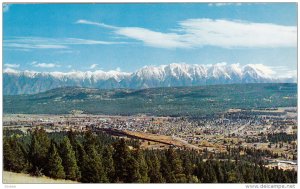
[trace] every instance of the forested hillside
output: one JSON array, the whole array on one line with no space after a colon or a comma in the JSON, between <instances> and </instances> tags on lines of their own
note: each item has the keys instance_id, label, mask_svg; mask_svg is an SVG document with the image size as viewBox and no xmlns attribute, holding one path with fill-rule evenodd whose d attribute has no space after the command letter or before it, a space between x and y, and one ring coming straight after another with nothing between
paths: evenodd
<instances>
[{"instance_id":1,"label":"forested hillside","mask_svg":"<svg viewBox=\"0 0 300 189\"><path fill-rule=\"evenodd\" d=\"M91 114L124 115L145 114L163 116L198 116L222 112L230 108L240 108L249 109L258 108L295 107L297 104L297 84L287 84L243 84L221 85L216 85L197 87L176 87L156 88L140 90L121 89L107 90L71 87L54 89L46 92L32 95L4 96L4 113L44 114L67 114L74 110L80 110L84 113Z\"/></svg>"},{"instance_id":2,"label":"forested hillside","mask_svg":"<svg viewBox=\"0 0 300 189\"><path fill-rule=\"evenodd\" d=\"M275 169L269 169L264 167L260 157L269 155L266 152L253 150L245 150L245 155L241 156L238 148L232 148L229 154L217 154L205 152L201 153L189 150L171 148L164 150L140 150L138 141L114 138L101 132L97 133L87 132L83 134L71 132L63 133L47 133L40 128L26 134L16 131L4 131L3 147L4 165L4 170L8 171L29 173L38 176L45 175L52 178L59 179L65 179L88 183L195 183L297 183L297 172L293 171L286 171Z\"/></svg>"}]
</instances>

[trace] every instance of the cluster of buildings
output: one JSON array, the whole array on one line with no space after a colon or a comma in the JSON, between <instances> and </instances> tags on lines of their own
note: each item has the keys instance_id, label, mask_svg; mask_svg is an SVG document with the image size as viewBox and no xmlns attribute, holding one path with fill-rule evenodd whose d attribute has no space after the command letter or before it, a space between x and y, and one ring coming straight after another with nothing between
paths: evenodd
<instances>
[{"instance_id":1,"label":"cluster of buildings","mask_svg":"<svg viewBox=\"0 0 300 189\"><path fill-rule=\"evenodd\" d=\"M159 117L142 115L130 116L94 115L79 114L57 115L30 115L14 114L4 115L3 120L3 126L12 129L16 128L25 131L37 127L43 127L48 132L56 132L72 130L82 132L89 130L112 129L123 131L128 131L139 132L163 135L175 137L199 147L203 146L213 148L212 150L218 150L213 146L221 146L225 147L226 139L236 139L237 144L247 147L263 148L267 144L262 144L261 139L271 133L286 133L288 134L297 133L297 108L279 108L277 109L245 110L237 109L231 109L224 113L213 116L203 117L196 119L192 119L181 117ZM288 143L284 146L288 149Z\"/></svg>"}]
</instances>

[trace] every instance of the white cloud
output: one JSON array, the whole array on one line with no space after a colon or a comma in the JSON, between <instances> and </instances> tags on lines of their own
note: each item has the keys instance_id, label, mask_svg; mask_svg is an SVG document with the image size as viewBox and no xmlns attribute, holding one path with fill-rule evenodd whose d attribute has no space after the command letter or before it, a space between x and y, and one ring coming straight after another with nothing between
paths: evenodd
<instances>
[{"instance_id":1,"label":"white cloud","mask_svg":"<svg viewBox=\"0 0 300 189\"><path fill-rule=\"evenodd\" d=\"M96 68L98 65L99 64L92 64L92 66L91 64L89 68L92 69Z\"/></svg>"},{"instance_id":2,"label":"white cloud","mask_svg":"<svg viewBox=\"0 0 300 189\"><path fill-rule=\"evenodd\" d=\"M264 23L255 23L239 21L218 20L204 19L189 19L179 23L185 32L185 40L189 43L194 46L204 45L226 47L224 48L241 47L296 47L297 43L297 26L284 26L272 24Z\"/></svg>"},{"instance_id":3,"label":"white cloud","mask_svg":"<svg viewBox=\"0 0 300 189\"><path fill-rule=\"evenodd\" d=\"M289 70L287 71L286 71L284 75L280 76L283 78L297 78L297 70Z\"/></svg>"},{"instance_id":4,"label":"white cloud","mask_svg":"<svg viewBox=\"0 0 300 189\"><path fill-rule=\"evenodd\" d=\"M145 43L145 45L149 46L165 48L171 48L178 47L185 48L189 47L189 45L180 41L180 35L179 35L175 33L164 33L158 32L143 28L137 27L118 27L105 24L96 22L93 22L85 20L79 20L75 23L93 25L106 28L109 29L113 29L116 34L120 35L137 40L141 41Z\"/></svg>"},{"instance_id":5,"label":"white cloud","mask_svg":"<svg viewBox=\"0 0 300 189\"><path fill-rule=\"evenodd\" d=\"M45 45L41 44L40 45L36 44L32 44L16 43L6 43L5 39L4 41L4 47L16 48L25 49L62 49L67 48L67 46L61 45L57 45L43 44Z\"/></svg>"},{"instance_id":6,"label":"white cloud","mask_svg":"<svg viewBox=\"0 0 300 189\"><path fill-rule=\"evenodd\" d=\"M270 66L269 68L273 70L275 73L274 75L278 76L280 78L297 78L297 70L290 70L292 69L286 66Z\"/></svg>"},{"instance_id":7,"label":"white cloud","mask_svg":"<svg viewBox=\"0 0 300 189\"><path fill-rule=\"evenodd\" d=\"M36 61L34 61L31 63L34 67L47 68L51 68L60 67L60 65L53 63L40 63Z\"/></svg>"},{"instance_id":8,"label":"white cloud","mask_svg":"<svg viewBox=\"0 0 300 189\"><path fill-rule=\"evenodd\" d=\"M225 48L265 48L288 47L296 47L297 43L297 26L286 26L267 23L257 23L233 20L229 20L217 19L218 20L200 18L202 19L189 19L179 22L179 28L173 31L177 33L166 33L154 31L145 28L137 27L116 27L101 23L86 21L79 21L76 23L94 25L105 28L112 29L116 34L140 41L149 46L161 48L189 48L207 46L215 46Z\"/></svg>"},{"instance_id":9,"label":"white cloud","mask_svg":"<svg viewBox=\"0 0 300 189\"><path fill-rule=\"evenodd\" d=\"M111 42L105 41L91 40L75 38L67 38L62 41L63 44L72 45L105 45L116 44L125 43L123 42Z\"/></svg>"},{"instance_id":10,"label":"white cloud","mask_svg":"<svg viewBox=\"0 0 300 189\"><path fill-rule=\"evenodd\" d=\"M121 68L119 66L118 68L117 66L116 71L121 72Z\"/></svg>"},{"instance_id":11,"label":"white cloud","mask_svg":"<svg viewBox=\"0 0 300 189\"><path fill-rule=\"evenodd\" d=\"M33 37L10 37L12 38L4 39L3 42L3 46L5 47L17 49L66 49L70 48L71 45L107 45L118 44L122 44L125 42L119 42L103 41L86 39L74 38L53 38Z\"/></svg>"},{"instance_id":12,"label":"white cloud","mask_svg":"<svg viewBox=\"0 0 300 189\"><path fill-rule=\"evenodd\" d=\"M122 28L115 31L117 34L121 35L137 40L142 41L148 46L158 47L165 48L175 48L173 47L180 48L186 48L190 46L189 44L184 42L185 41L181 41L181 36L175 33L164 33L153 31L147 29L134 27L128 27L126 28Z\"/></svg>"},{"instance_id":13,"label":"white cloud","mask_svg":"<svg viewBox=\"0 0 300 189\"><path fill-rule=\"evenodd\" d=\"M117 27L109 25L102 23L94 22L86 20L81 19L79 20L74 23L80 24L95 25L102 27L104 27L110 29L117 29L120 27Z\"/></svg>"},{"instance_id":14,"label":"white cloud","mask_svg":"<svg viewBox=\"0 0 300 189\"><path fill-rule=\"evenodd\" d=\"M223 3L219 2L221 3L209 3L208 6L227 6L231 5L240 6L243 4L241 3Z\"/></svg>"},{"instance_id":15,"label":"white cloud","mask_svg":"<svg viewBox=\"0 0 300 189\"><path fill-rule=\"evenodd\" d=\"M6 63L8 64L4 64L4 67L11 68L19 68L20 66L20 64L10 64Z\"/></svg>"}]
</instances>

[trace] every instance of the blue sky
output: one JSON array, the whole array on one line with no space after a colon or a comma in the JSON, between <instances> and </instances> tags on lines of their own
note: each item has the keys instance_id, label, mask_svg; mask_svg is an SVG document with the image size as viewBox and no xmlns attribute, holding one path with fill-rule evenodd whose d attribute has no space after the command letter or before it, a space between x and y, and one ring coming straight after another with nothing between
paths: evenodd
<instances>
[{"instance_id":1,"label":"blue sky","mask_svg":"<svg viewBox=\"0 0 300 189\"><path fill-rule=\"evenodd\" d=\"M67 72L73 70L79 70L83 71L101 69L106 71L111 70L119 70L127 72L132 72L146 65L157 65L184 62L190 64L214 64L220 62L247 64L263 64L278 70L282 73L291 70L297 70L297 8L296 3L259 3L225 4L189 3L171 4L166 4L15 4L5 5L3 15L3 51L4 67L20 70L51 71L58 71Z\"/></svg>"}]
</instances>

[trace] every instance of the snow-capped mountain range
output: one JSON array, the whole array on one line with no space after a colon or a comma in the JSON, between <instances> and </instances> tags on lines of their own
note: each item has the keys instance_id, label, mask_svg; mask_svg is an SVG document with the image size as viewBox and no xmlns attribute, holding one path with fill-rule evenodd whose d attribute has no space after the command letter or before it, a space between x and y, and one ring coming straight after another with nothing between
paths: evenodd
<instances>
[{"instance_id":1,"label":"snow-capped mountain range","mask_svg":"<svg viewBox=\"0 0 300 189\"><path fill-rule=\"evenodd\" d=\"M46 72L24 71L18 71L10 68L6 68L3 73L3 95L30 94L41 92L55 88L67 86L72 86L98 88L108 89L117 88L130 88L137 89L157 87L190 86L197 86L213 84L251 83L289 82L295 82L296 78L276 78L276 72L261 64L250 64L243 66L239 64L232 64L220 63L212 65L190 64L180 63L173 63L168 65L152 66L146 66L132 73L129 73L117 71L110 71L106 72L101 70L84 72L80 71L66 72L68 73L58 72Z\"/></svg>"}]
</instances>

